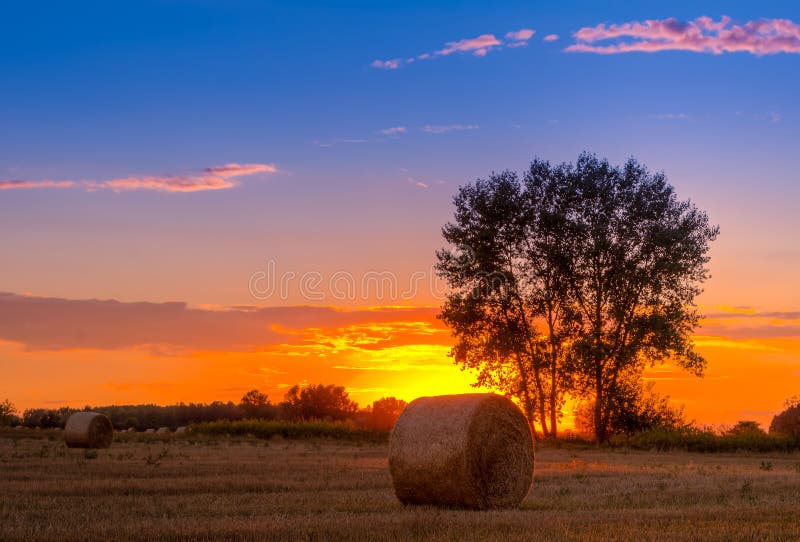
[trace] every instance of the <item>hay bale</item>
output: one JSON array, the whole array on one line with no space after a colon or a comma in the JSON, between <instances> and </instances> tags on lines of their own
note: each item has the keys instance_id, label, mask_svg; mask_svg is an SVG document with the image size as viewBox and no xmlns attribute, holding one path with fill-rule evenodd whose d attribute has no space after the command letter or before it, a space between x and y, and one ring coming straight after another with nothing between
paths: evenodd
<instances>
[{"instance_id":1,"label":"hay bale","mask_svg":"<svg viewBox=\"0 0 800 542\"><path fill-rule=\"evenodd\" d=\"M105 415L94 412L76 412L68 418L64 431L64 437L67 447L72 448L106 448L110 446L113 438L113 428L111 422Z\"/></svg>"},{"instance_id":2,"label":"hay bale","mask_svg":"<svg viewBox=\"0 0 800 542\"><path fill-rule=\"evenodd\" d=\"M774 416L769 427L769 435L775 435L793 437L800 437L800 405L792 405L782 412Z\"/></svg>"},{"instance_id":3,"label":"hay bale","mask_svg":"<svg viewBox=\"0 0 800 542\"><path fill-rule=\"evenodd\" d=\"M167 427L161 427L155 432L158 434L167 434L171 433L171 430Z\"/></svg>"},{"instance_id":4,"label":"hay bale","mask_svg":"<svg viewBox=\"0 0 800 542\"><path fill-rule=\"evenodd\" d=\"M153 428L149 428L144 431L145 434L153 434L155 433L155 429Z\"/></svg>"},{"instance_id":5,"label":"hay bale","mask_svg":"<svg viewBox=\"0 0 800 542\"><path fill-rule=\"evenodd\" d=\"M178 434L182 434L186 432L186 427L184 426L179 426L178 428L177 426L175 433Z\"/></svg>"},{"instance_id":6,"label":"hay bale","mask_svg":"<svg viewBox=\"0 0 800 542\"><path fill-rule=\"evenodd\" d=\"M465 394L418 398L410 403L399 417L391 433L389 465L396 495L403 504L420 504L481 509L517 506L527 494L532 482L534 463L534 451L529 425L519 408L507 398L493 394Z\"/></svg>"}]
</instances>

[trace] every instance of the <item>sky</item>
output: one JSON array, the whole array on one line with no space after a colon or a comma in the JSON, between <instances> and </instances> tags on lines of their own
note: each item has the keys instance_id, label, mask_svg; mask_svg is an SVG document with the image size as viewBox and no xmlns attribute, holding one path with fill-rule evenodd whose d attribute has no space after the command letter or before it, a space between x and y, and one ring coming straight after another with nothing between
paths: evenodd
<instances>
[{"instance_id":1,"label":"sky","mask_svg":"<svg viewBox=\"0 0 800 542\"><path fill-rule=\"evenodd\" d=\"M458 186L503 169L522 171L535 156L557 162L574 160L586 149L619 164L632 155L655 171L664 171L680 196L705 209L722 232L712 249L711 274L698 301L705 317L694 341L710 363L702 380L667 365L649 369L647 376L697 423L722 424L750 418L765 424L800 385L800 249L796 155L800 138L800 6L790 2L557 3L513 2L355 2L141 1L12 3L4 7L0 45L0 378L0 395L21 407L116 403L236 400L248 389L261 388L275 401L294 383L341 383L362 406L386 394L402 397L469 391L473 376L456 368L447 355L451 336L436 318L443 291L431 270Z\"/></svg>"}]
</instances>

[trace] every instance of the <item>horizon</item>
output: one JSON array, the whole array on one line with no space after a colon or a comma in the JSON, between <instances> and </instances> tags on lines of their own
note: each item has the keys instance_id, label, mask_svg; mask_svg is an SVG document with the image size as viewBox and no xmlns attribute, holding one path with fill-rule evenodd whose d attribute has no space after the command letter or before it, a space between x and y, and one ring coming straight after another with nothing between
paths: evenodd
<instances>
[{"instance_id":1,"label":"horizon","mask_svg":"<svg viewBox=\"0 0 800 542\"><path fill-rule=\"evenodd\" d=\"M572 2L554 7L507 1L488 10L476 2L341 4L201 3L187 6L157 2L113 6L90 2L67 6L54 2L42 7L8 6L8 28L0 38L0 69L9 83L0 88L0 221L3 264L0 268L0 397L24 408L120 404L237 401L247 390L260 389L276 403L293 384L341 384L361 407L387 395L410 401L418 396L473 392L474 375L460 370L447 354L454 340L437 316L445 289L433 272L436 250L445 246L440 229L453 215L457 187L500 170L523 171L534 158L571 163L585 150L619 165L632 155L653 172L663 171L681 200L691 199L722 231L711 247L710 276L697 303L704 316L694 334L695 346L710 362L702 379L668 363L647 369L644 378L701 426L754 420L766 427L800 384L800 243L799 186L794 145L800 135L800 106L794 96L800 47L800 7L788 2L655 6Z\"/></svg>"}]
</instances>

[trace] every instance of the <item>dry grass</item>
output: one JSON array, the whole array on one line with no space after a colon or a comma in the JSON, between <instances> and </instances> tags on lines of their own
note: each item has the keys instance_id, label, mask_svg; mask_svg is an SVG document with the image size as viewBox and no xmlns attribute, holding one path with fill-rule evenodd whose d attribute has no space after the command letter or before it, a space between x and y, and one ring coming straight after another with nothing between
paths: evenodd
<instances>
[{"instance_id":1,"label":"dry grass","mask_svg":"<svg viewBox=\"0 0 800 542\"><path fill-rule=\"evenodd\" d=\"M394 497L387 465L387 445L302 441L272 441L117 435L110 450L68 450L55 432L0 432L0 540L197 539L362 540L644 540L787 540L800 538L797 508L800 492L800 456L793 454L703 454L589 450L542 449L538 453L534 488L519 510L479 512L401 506Z\"/></svg>"}]
</instances>

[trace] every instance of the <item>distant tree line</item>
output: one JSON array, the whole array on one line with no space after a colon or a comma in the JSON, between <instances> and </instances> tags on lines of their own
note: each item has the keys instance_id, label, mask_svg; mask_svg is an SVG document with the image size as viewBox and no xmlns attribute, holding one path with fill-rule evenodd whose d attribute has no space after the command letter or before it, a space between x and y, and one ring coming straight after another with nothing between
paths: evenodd
<instances>
[{"instance_id":1,"label":"distant tree line","mask_svg":"<svg viewBox=\"0 0 800 542\"><path fill-rule=\"evenodd\" d=\"M288 390L283 401L276 404L272 403L267 395L256 389L246 392L239 402L185 403L164 406L151 404L98 406L88 405L81 409L66 407L55 409L36 408L25 410L20 417L9 400L0 403L0 425L20 425L32 428L63 428L70 415L78 410L89 410L103 413L109 417L115 429L122 430L132 428L138 431L167 427L173 430L181 426L206 422L254 419L300 421L310 421L314 420L350 422L359 427L380 431L389 431L406 405L405 401L392 397L386 397L375 401L369 406L363 409L350 398L343 386L317 384L306 386L294 386Z\"/></svg>"}]
</instances>

